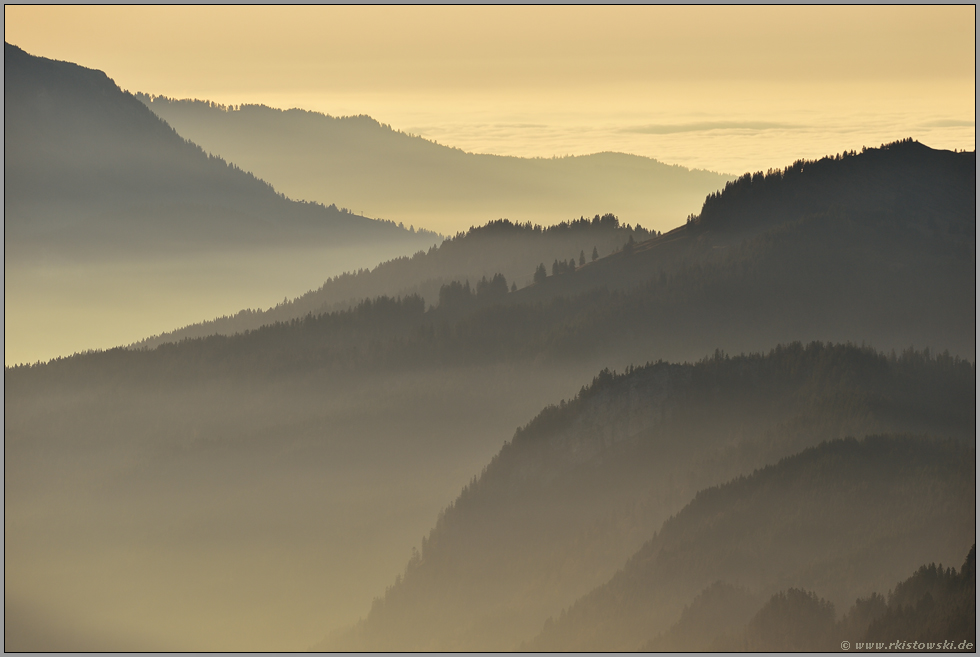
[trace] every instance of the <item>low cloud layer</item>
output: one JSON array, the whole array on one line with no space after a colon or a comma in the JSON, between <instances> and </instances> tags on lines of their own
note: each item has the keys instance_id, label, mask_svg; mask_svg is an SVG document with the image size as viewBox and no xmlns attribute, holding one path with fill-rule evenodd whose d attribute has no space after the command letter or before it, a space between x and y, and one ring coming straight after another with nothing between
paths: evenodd
<instances>
[{"instance_id":1,"label":"low cloud layer","mask_svg":"<svg viewBox=\"0 0 980 657\"><path fill-rule=\"evenodd\" d=\"M718 130L745 130L754 131L792 129L806 128L806 126L799 124L776 122L750 121L710 121L706 122L700 122L677 124L654 124L626 127L620 130L625 133L648 134L670 134L692 132L702 132Z\"/></svg>"}]
</instances>

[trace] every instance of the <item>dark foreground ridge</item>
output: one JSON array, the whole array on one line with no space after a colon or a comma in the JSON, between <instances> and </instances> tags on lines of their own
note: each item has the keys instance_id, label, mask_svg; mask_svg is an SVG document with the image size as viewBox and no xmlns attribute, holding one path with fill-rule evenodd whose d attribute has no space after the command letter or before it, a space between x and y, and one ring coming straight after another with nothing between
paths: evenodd
<instances>
[{"instance_id":1,"label":"dark foreground ridge","mask_svg":"<svg viewBox=\"0 0 980 657\"><path fill-rule=\"evenodd\" d=\"M699 490L825 441L831 441L750 477L703 493L631 559L624 572L574 606L527 648L551 650L634 650L664 629L649 619L669 621L700 591L719 578L761 591L779 585L782 571L799 586L822 582L821 591L839 603L882 587L924 559L925 549L961 550L971 531L972 496L962 495L971 480L973 365L956 359L912 352L890 357L853 346L796 343L762 355L708 358L694 365L652 364L617 375L604 371L572 401L546 409L514 437L444 513L405 572L358 626L320 646L340 650L510 650L539 631L545 619L604 581L666 520ZM840 438L882 432L913 432L955 438L954 443L908 438L874 438L859 442ZM851 581L847 568L870 559L867 572ZM951 478L934 496L926 490L946 476ZM871 539L850 543L849 537L863 530ZM806 517L820 518L810 530L798 524ZM900 506L918 498L914 513ZM718 553L744 543L734 554ZM731 531L734 543L718 538Z\"/></svg>"}]
</instances>

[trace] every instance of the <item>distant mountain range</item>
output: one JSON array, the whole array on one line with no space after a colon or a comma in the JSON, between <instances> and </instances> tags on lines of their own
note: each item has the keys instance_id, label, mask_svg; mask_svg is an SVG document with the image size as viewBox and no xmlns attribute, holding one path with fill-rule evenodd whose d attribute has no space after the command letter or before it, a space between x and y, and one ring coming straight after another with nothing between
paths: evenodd
<instances>
[{"instance_id":1,"label":"distant mountain range","mask_svg":"<svg viewBox=\"0 0 980 657\"><path fill-rule=\"evenodd\" d=\"M468 153L395 130L367 116L335 117L299 109L281 110L259 105L221 106L209 101L179 100L140 93L136 96L185 137L268 181L292 198L337 203L373 215L450 234L502 218L521 223L555 224L582 215L614 213L625 223L663 231L676 225L699 206L704 196L721 188L732 176L664 164L653 159L619 153L607 153L561 158L524 158Z\"/></svg>"},{"instance_id":2,"label":"distant mountain range","mask_svg":"<svg viewBox=\"0 0 980 657\"><path fill-rule=\"evenodd\" d=\"M242 245L349 244L376 241L403 241L407 248L432 244L436 234L415 234L390 223L371 220L334 207L290 201L266 182L205 151L178 134L131 95L123 91L103 72L28 54L5 42L5 255L9 259L40 251L83 253L90 251L106 258L120 251L150 253L230 249Z\"/></svg>"}]
</instances>

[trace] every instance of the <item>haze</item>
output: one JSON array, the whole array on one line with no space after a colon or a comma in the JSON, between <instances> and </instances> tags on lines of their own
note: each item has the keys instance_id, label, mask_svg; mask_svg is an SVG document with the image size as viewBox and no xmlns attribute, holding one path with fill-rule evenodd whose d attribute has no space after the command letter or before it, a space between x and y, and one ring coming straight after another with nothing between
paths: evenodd
<instances>
[{"instance_id":1,"label":"haze","mask_svg":"<svg viewBox=\"0 0 980 657\"><path fill-rule=\"evenodd\" d=\"M544 157L614 150L648 156L668 163L734 174L783 166L796 159L893 141L912 134L935 148L970 149L974 141L974 7L473 7L9 7L5 7L5 39L27 50L105 70L124 89L184 98L201 98L225 104L260 103L279 108L299 107L337 116L367 114L394 127L472 152Z\"/></svg>"},{"instance_id":2,"label":"haze","mask_svg":"<svg viewBox=\"0 0 980 657\"><path fill-rule=\"evenodd\" d=\"M825 651L905 640L949 641L969 652L976 645L976 200L974 7L154 7L5 7L4 166L4 651L212 651Z\"/></svg>"}]
</instances>

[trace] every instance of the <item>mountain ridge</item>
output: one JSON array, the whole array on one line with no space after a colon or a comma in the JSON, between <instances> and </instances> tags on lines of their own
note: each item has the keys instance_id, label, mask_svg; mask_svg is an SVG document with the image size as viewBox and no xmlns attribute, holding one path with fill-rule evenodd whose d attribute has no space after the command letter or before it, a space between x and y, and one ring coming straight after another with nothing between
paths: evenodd
<instances>
[{"instance_id":1,"label":"mountain ridge","mask_svg":"<svg viewBox=\"0 0 980 657\"><path fill-rule=\"evenodd\" d=\"M237 242L310 240L333 231L332 239L348 240L360 230L364 237L421 240L392 223L367 219L326 206L290 201L270 184L209 153L184 137L111 80L106 73L74 64L34 56L5 41L5 221L6 253L14 255L31 246L64 248L67 241L75 248L98 248L100 242L153 250L153 242L199 248L202 243L229 245Z\"/></svg>"},{"instance_id":2,"label":"mountain ridge","mask_svg":"<svg viewBox=\"0 0 980 657\"><path fill-rule=\"evenodd\" d=\"M628 222L660 230L679 221L708 193L719 188L730 176L665 164L651 158L610 152L562 158L527 158L471 153L405 133L364 115L343 118L301 109L282 110L261 105L222 106L208 101L174 99L140 93L139 99L189 137L272 180L291 196L313 200L335 199L340 203L409 224L430 226L452 235L465 225L477 225L502 217L520 223L554 224L580 214L613 212Z\"/></svg>"}]
</instances>

